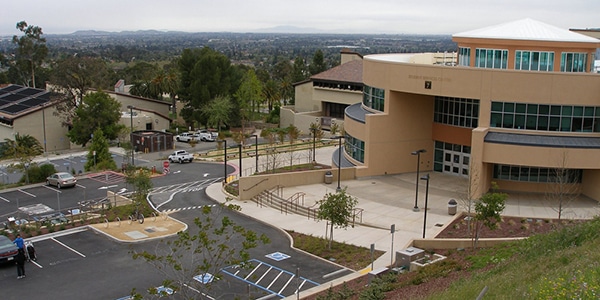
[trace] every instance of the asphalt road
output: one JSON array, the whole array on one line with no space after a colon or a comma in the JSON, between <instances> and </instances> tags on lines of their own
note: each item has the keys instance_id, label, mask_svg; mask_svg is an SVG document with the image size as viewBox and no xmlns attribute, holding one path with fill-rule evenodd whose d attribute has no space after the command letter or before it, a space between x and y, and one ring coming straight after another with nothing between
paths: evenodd
<instances>
[{"instance_id":1,"label":"asphalt road","mask_svg":"<svg viewBox=\"0 0 600 300\"><path fill-rule=\"evenodd\" d=\"M89 230L36 242L35 247L38 254L38 262L26 264L27 278L16 280L16 267L11 264L0 266L0 289L3 299L117 299L131 293L132 289L142 292L151 287L161 285L165 277L147 262L132 259L131 251L147 251L151 253L164 248L164 241L150 241L132 244L120 243L93 231ZM229 265L222 266L222 279L213 281L211 290L207 292L207 297L220 299L269 297L276 298L293 295L298 286L303 290L322 284L337 277L349 274L338 266L293 250L286 235L277 229L236 212L226 211L222 214L229 217L238 225L269 237L270 243L250 250L251 259L247 268ZM195 218L201 216L200 209L207 205L216 205L205 195L204 188L213 182L220 180L223 170L223 164L196 163L172 164L170 174L153 179L152 202L161 211L169 211L171 216L190 225L189 231L192 235L198 231L193 222ZM4 218L17 212L23 217L26 213L16 207L46 207L52 211L82 208L82 204L105 197L107 189L121 191L127 188L123 178L115 175L102 175L79 179L77 187L59 190L40 185L0 193L0 216ZM184 292L189 295L196 292L191 289ZM197 285L198 290L202 288L202 284ZM300 278L294 277L298 271Z\"/></svg>"}]
</instances>

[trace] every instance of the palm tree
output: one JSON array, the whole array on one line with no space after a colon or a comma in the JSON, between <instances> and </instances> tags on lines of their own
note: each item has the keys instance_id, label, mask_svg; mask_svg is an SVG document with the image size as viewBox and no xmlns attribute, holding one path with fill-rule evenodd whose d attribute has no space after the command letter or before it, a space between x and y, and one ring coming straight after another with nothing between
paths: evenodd
<instances>
[{"instance_id":1,"label":"palm tree","mask_svg":"<svg viewBox=\"0 0 600 300\"><path fill-rule=\"evenodd\" d=\"M3 157L13 158L19 162L10 166L10 167L15 169L24 171L26 176L26 182L29 183L29 177L28 168L34 156L39 155L43 153L43 148L39 141L30 135L20 135L17 133L14 140L6 138L3 148Z\"/></svg>"},{"instance_id":2,"label":"palm tree","mask_svg":"<svg viewBox=\"0 0 600 300\"><path fill-rule=\"evenodd\" d=\"M179 87L178 82L178 77L176 73L172 70L171 70L163 76L162 88L164 93L168 94L172 104L171 105L173 115L177 114L176 103L176 93Z\"/></svg>"}]
</instances>

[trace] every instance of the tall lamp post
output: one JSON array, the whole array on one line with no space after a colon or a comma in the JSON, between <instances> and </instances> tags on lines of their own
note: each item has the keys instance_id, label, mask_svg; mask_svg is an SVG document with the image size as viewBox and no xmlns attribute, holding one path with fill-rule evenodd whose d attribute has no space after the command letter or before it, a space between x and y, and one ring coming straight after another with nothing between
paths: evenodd
<instances>
[{"instance_id":1,"label":"tall lamp post","mask_svg":"<svg viewBox=\"0 0 600 300\"><path fill-rule=\"evenodd\" d=\"M254 134L250 136L255 138L255 173L259 172L258 171L258 135Z\"/></svg>"},{"instance_id":2,"label":"tall lamp post","mask_svg":"<svg viewBox=\"0 0 600 300\"><path fill-rule=\"evenodd\" d=\"M239 173L240 171L239 176L240 177L242 177L243 170L242 163L242 148L243 146L241 142L238 146L239 148L239 170L240 168Z\"/></svg>"},{"instance_id":3,"label":"tall lamp post","mask_svg":"<svg viewBox=\"0 0 600 300\"><path fill-rule=\"evenodd\" d=\"M130 127L131 133L130 133L131 151L131 163L133 167L135 165L134 160L134 152L133 133L133 109L136 107L129 105L126 107L130 109Z\"/></svg>"},{"instance_id":4,"label":"tall lamp post","mask_svg":"<svg viewBox=\"0 0 600 300\"><path fill-rule=\"evenodd\" d=\"M319 118L316 118L315 121L315 126L311 128L311 129L313 136L313 159L312 161L313 165L316 164L316 156L315 158L316 150L316 132L318 128L318 126Z\"/></svg>"},{"instance_id":5,"label":"tall lamp post","mask_svg":"<svg viewBox=\"0 0 600 300\"><path fill-rule=\"evenodd\" d=\"M44 148L44 155L48 154L47 153L47 140L46 135L45 118L45 109L44 104L41 104L42 110L43 126L43 130Z\"/></svg>"},{"instance_id":6,"label":"tall lamp post","mask_svg":"<svg viewBox=\"0 0 600 300\"><path fill-rule=\"evenodd\" d=\"M427 151L424 149L421 149L414 151L410 154L413 155L417 155L417 169L416 184L415 201L413 210L414 212L418 212L419 211L418 202L418 191L420 175L419 176L420 170L420 155L421 153L425 153Z\"/></svg>"},{"instance_id":7,"label":"tall lamp post","mask_svg":"<svg viewBox=\"0 0 600 300\"><path fill-rule=\"evenodd\" d=\"M426 186L425 205L424 217L423 230L423 236L421 237L425 238L426 228L427 209L428 201L428 190L430 177L429 174L427 174L419 178L422 180L425 180L426 182Z\"/></svg>"},{"instance_id":8,"label":"tall lamp post","mask_svg":"<svg viewBox=\"0 0 600 300\"><path fill-rule=\"evenodd\" d=\"M226 184L227 176L227 142L224 138L223 140L219 140L218 142L223 142L224 144L224 178L223 183Z\"/></svg>"},{"instance_id":9,"label":"tall lamp post","mask_svg":"<svg viewBox=\"0 0 600 300\"><path fill-rule=\"evenodd\" d=\"M333 137L333 139L337 139L339 140L338 147L339 147L338 152L338 177L337 175L338 182L336 190L336 192L340 192L341 190L340 182L341 176L341 160L342 144L341 139L342 141L343 136L335 136L337 137Z\"/></svg>"}]
</instances>

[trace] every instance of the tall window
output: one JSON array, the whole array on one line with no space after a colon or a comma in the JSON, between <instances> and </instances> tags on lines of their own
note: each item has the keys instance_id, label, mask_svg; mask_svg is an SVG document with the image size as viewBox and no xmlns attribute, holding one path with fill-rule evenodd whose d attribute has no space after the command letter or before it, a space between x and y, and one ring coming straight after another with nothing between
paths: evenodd
<instances>
[{"instance_id":1,"label":"tall window","mask_svg":"<svg viewBox=\"0 0 600 300\"><path fill-rule=\"evenodd\" d=\"M460 47L459 50L459 62L458 62L460 66L470 66L470 55L471 57L470 50L472 49L464 47Z\"/></svg>"},{"instance_id":2,"label":"tall window","mask_svg":"<svg viewBox=\"0 0 600 300\"><path fill-rule=\"evenodd\" d=\"M565 53L561 53L561 72L584 72L587 65L587 53L569 53L563 52Z\"/></svg>"},{"instance_id":3,"label":"tall window","mask_svg":"<svg viewBox=\"0 0 600 300\"><path fill-rule=\"evenodd\" d=\"M584 106L562 105L534 104L527 103L497 102L493 101L491 104L491 110L490 127L510 128L515 129L546 131L587 132L600 132L600 106Z\"/></svg>"},{"instance_id":4,"label":"tall window","mask_svg":"<svg viewBox=\"0 0 600 300\"><path fill-rule=\"evenodd\" d=\"M473 99L459 98L436 96L435 98L434 113L434 122L450 125L463 127L474 128L478 127L479 100Z\"/></svg>"},{"instance_id":5,"label":"tall window","mask_svg":"<svg viewBox=\"0 0 600 300\"><path fill-rule=\"evenodd\" d=\"M364 151L365 145L364 141L358 139L346 133L345 136L345 142L344 147L347 154L348 154L354 159L362 163L364 163Z\"/></svg>"},{"instance_id":6,"label":"tall window","mask_svg":"<svg viewBox=\"0 0 600 300\"><path fill-rule=\"evenodd\" d=\"M500 49L493 49L477 48L476 51L475 63L475 67L484 68L503 69L507 69L508 54L508 50Z\"/></svg>"},{"instance_id":7,"label":"tall window","mask_svg":"<svg viewBox=\"0 0 600 300\"><path fill-rule=\"evenodd\" d=\"M365 84L363 94L363 104L368 107L380 111L384 112L384 100L385 90L373 87L367 86Z\"/></svg>"},{"instance_id":8,"label":"tall window","mask_svg":"<svg viewBox=\"0 0 600 300\"><path fill-rule=\"evenodd\" d=\"M554 52L537 51L517 50L515 53L515 69L518 70L545 71L553 71Z\"/></svg>"}]
</instances>

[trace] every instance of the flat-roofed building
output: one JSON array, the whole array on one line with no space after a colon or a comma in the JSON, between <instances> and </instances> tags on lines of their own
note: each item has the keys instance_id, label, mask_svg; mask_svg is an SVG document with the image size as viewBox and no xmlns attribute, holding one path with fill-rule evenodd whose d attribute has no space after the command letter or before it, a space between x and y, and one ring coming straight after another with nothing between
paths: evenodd
<instances>
[{"instance_id":1,"label":"flat-roofed building","mask_svg":"<svg viewBox=\"0 0 600 300\"><path fill-rule=\"evenodd\" d=\"M452 35L459 48L455 63L435 63L430 60L420 59L421 54L378 54L365 56L362 61L362 81L364 85L362 101L345 109L345 138L344 158L356 166L357 177L412 172L417 170L417 156L411 155L413 151L423 149L427 151L420 154L420 170L440 172L469 178L474 198L486 192L494 180L504 190L545 193L556 182L558 170L567 171L569 175L563 179L578 186L583 194L600 201L600 79L600 75L593 72L594 55L600 46L598 39L529 19L517 21Z\"/></svg>"}]
</instances>

